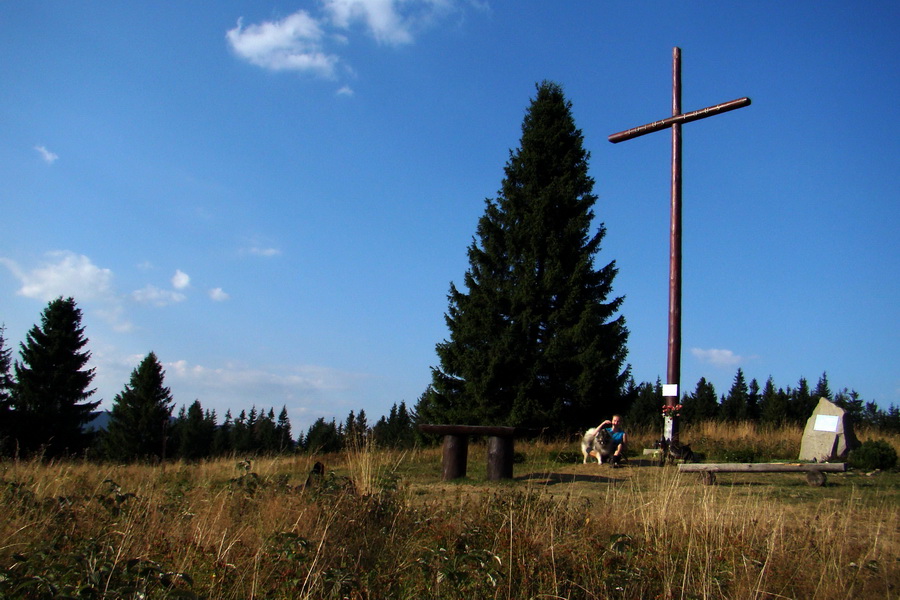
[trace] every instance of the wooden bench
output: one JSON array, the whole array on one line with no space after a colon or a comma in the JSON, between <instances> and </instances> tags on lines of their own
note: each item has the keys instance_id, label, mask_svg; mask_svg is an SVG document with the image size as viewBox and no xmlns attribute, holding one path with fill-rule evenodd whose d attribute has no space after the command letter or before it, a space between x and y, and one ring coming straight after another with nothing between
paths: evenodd
<instances>
[{"instance_id":1,"label":"wooden bench","mask_svg":"<svg viewBox=\"0 0 900 600\"><path fill-rule=\"evenodd\" d=\"M498 426L442 425L423 424L417 427L424 433L443 435L442 458L442 480L449 480L466 477L469 436L484 436L488 437L487 458L487 479L493 481L512 478L513 474L514 440L515 436L538 432L536 430Z\"/></svg>"},{"instance_id":2,"label":"wooden bench","mask_svg":"<svg viewBox=\"0 0 900 600\"><path fill-rule=\"evenodd\" d=\"M826 479L825 472L846 472L846 463L712 463L704 464L678 464L679 472L691 472L700 473L703 483L712 484L716 481L715 473L740 473L805 472L807 481L811 486L824 486Z\"/></svg>"}]
</instances>

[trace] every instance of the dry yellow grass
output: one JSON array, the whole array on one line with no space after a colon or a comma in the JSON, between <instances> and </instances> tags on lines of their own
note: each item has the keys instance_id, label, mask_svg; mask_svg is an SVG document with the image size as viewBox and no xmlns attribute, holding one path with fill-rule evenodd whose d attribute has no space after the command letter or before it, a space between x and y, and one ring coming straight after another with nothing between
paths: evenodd
<instances>
[{"instance_id":1,"label":"dry yellow grass","mask_svg":"<svg viewBox=\"0 0 900 600\"><path fill-rule=\"evenodd\" d=\"M0 516L0 596L38 599L43 580L73 595L90 587L97 598L133 597L136 589L146 598L201 597L212 599L289 598L738 598L896 598L900 589L900 476L895 473L830 475L828 487L809 488L801 477L788 474L722 476L718 486L702 486L694 476L633 461L625 468L553 462L550 457L578 449L573 442L518 444L525 461L515 465L514 481L491 484L483 481L485 446L472 444L467 481L440 483L440 448L388 453L363 445L339 455L255 460L249 470L232 460L153 466L118 466L71 462L0 462L3 512ZM760 432L730 428L686 432L727 447ZM324 461L327 474L305 485L314 460ZM794 436L794 430L771 435Z\"/></svg>"}]
</instances>

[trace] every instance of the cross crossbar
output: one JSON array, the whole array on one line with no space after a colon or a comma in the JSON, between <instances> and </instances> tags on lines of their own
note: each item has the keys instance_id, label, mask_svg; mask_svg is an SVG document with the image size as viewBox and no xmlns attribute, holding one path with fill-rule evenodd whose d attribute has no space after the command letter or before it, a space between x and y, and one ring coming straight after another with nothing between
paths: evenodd
<instances>
[{"instance_id":1,"label":"cross crossbar","mask_svg":"<svg viewBox=\"0 0 900 600\"><path fill-rule=\"evenodd\" d=\"M680 124L694 121L747 106L751 104L751 99L747 97L738 99L702 109L678 115L610 135L607 139L614 144L670 127L675 124Z\"/></svg>"}]
</instances>

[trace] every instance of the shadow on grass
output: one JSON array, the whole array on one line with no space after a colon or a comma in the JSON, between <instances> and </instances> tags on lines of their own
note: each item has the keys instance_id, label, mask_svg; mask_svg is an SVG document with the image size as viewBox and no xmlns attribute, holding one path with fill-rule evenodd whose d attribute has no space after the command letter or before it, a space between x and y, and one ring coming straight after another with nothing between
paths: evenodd
<instances>
[{"instance_id":1,"label":"shadow on grass","mask_svg":"<svg viewBox=\"0 0 900 600\"><path fill-rule=\"evenodd\" d=\"M626 480L622 478L607 477L600 475L591 475L567 473L549 472L544 473L538 472L518 476L514 478L517 481L533 481L538 484L553 485L564 483L586 482L595 483L618 484L622 483Z\"/></svg>"}]
</instances>

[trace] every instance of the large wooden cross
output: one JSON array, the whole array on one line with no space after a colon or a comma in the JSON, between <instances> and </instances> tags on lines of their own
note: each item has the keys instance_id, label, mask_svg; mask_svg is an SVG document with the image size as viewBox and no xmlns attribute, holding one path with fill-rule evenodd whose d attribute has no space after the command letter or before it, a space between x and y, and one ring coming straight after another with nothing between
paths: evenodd
<instances>
[{"instance_id":1,"label":"large wooden cross","mask_svg":"<svg viewBox=\"0 0 900 600\"><path fill-rule=\"evenodd\" d=\"M681 329L681 231L682 177L681 173L682 153L681 124L751 105L751 100L746 97L687 113L681 113L681 50L676 46L673 50L672 117L657 121L610 135L609 142L616 143L670 127L672 131L670 252L667 372L667 385L664 389L666 406L673 407L678 404L680 393ZM666 417L663 437L672 442L678 442L678 419L672 410Z\"/></svg>"}]
</instances>

